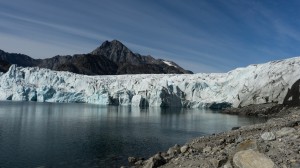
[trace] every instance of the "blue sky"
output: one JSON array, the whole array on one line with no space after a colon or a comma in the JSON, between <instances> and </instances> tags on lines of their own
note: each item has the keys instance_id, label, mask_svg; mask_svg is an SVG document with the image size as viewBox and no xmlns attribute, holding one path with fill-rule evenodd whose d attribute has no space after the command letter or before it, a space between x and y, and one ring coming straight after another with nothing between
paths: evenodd
<instances>
[{"instance_id":1,"label":"blue sky","mask_svg":"<svg viewBox=\"0 0 300 168\"><path fill-rule=\"evenodd\" d=\"M264 0L260 1L250 0L137 0L8 0L0 0L0 49L10 52L24 53L35 58L43 58L61 55L83 53L88 53L100 45L103 41L117 39L123 43L132 50L141 54L174 61L185 68L197 72L225 72L240 66L246 66L250 64L262 63L273 60L287 58L300 55L300 1L294 0Z\"/></svg>"}]
</instances>

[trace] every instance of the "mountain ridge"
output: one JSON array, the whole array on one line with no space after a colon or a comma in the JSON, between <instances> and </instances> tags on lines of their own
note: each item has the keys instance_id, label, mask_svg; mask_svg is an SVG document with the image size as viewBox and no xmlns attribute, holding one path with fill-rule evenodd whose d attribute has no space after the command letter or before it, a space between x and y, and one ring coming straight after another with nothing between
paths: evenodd
<instances>
[{"instance_id":1,"label":"mountain ridge","mask_svg":"<svg viewBox=\"0 0 300 168\"><path fill-rule=\"evenodd\" d=\"M17 64L18 66L29 67L34 67L47 68L52 70L61 71L67 71L76 73L80 74L91 75L106 75L129 74L178 74L193 73L193 72L186 70L179 66L175 63L171 61L166 61L172 63L170 64L165 63L166 60L156 59L151 56L143 56L139 54L133 52L118 40L111 41L104 41L101 45L91 52L86 54L74 54L73 56L69 55L62 56L58 55L50 58L40 59L35 59L23 54L11 53L4 52L3 50L0 50L0 71L5 72L8 70L6 63L13 64ZM4 62L2 67L1 62Z\"/></svg>"}]
</instances>

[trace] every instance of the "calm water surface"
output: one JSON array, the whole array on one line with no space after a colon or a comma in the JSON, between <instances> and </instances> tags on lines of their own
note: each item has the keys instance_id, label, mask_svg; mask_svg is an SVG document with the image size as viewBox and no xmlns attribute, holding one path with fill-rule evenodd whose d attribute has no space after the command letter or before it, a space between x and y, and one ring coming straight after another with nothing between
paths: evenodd
<instances>
[{"instance_id":1,"label":"calm water surface","mask_svg":"<svg viewBox=\"0 0 300 168\"><path fill-rule=\"evenodd\" d=\"M108 106L102 106L83 104L63 104L47 103L25 102L0 102L0 168L15 168L40 167L44 168L61 167L118 167L127 163L128 156L135 156L148 157L159 151L164 151L175 144L183 144L187 141L195 137L214 133L229 130L233 127L255 123L262 122L261 119L250 118L220 114L216 111L197 109L185 109L177 108L167 109L155 108L143 109L126 107Z\"/></svg>"}]
</instances>

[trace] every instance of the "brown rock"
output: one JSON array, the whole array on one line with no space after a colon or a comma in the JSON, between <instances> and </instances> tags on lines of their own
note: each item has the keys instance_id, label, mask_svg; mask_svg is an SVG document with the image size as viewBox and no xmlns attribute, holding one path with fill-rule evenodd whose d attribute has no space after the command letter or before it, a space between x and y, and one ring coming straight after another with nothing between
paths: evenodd
<instances>
[{"instance_id":1,"label":"brown rock","mask_svg":"<svg viewBox=\"0 0 300 168\"><path fill-rule=\"evenodd\" d=\"M212 148L209 146L208 146L204 148L202 152L204 153L208 153L211 152Z\"/></svg>"},{"instance_id":2,"label":"brown rock","mask_svg":"<svg viewBox=\"0 0 300 168\"><path fill-rule=\"evenodd\" d=\"M167 152L168 154L172 156L173 155L180 154L181 153L180 148L180 146L176 144L176 145L170 148L169 149Z\"/></svg>"},{"instance_id":3,"label":"brown rock","mask_svg":"<svg viewBox=\"0 0 300 168\"><path fill-rule=\"evenodd\" d=\"M163 165L167 162L166 161L160 154L156 154L156 155L152 157L145 162L146 164L142 167L147 168L155 168Z\"/></svg>"},{"instance_id":4,"label":"brown rock","mask_svg":"<svg viewBox=\"0 0 300 168\"><path fill-rule=\"evenodd\" d=\"M251 150L246 150L238 152L234 155L233 160L234 166L236 166L238 168L275 168L275 166L274 162L263 154L250 149Z\"/></svg>"},{"instance_id":5,"label":"brown rock","mask_svg":"<svg viewBox=\"0 0 300 168\"><path fill-rule=\"evenodd\" d=\"M134 163L138 160L134 157L128 157L128 162L130 163Z\"/></svg>"},{"instance_id":6,"label":"brown rock","mask_svg":"<svg viewBox=\"0 0 300 168\"><path fill-rule=\"evenodd\" d=\"M296 130L293 128L289 127L285 127L276 132L276 134L278 137L282 137L288 134L290 134L294 132Z\"/></svg>"},{"instance_id":7,"label":"brown rock","mask_svg":"<svg viewBox=\"0 0 300 168\"><path fill-rule=\"evenodd\" d=\"M276 138L273 132L264 132L261 136L261 138L265 141L272 141L276 139Z\"/></svg>"},{"instance_id":8,"label":"brown rock","mask_svg":"<svg viewBox=\"0 0 300 168\"><path fill-rule=\"evenodd\" d=\"M252 149L253 150L258 150L257 143L255 140L246 140L237 145L236 152L238 152L244 150Z\"/></svg>"},{"instance_id":9,"label":"brown rock","mask_svg":"<svg viewBox=\"0 0 300 168\"><path fill-rule=\"evenodd\" d=\"M189 147L186 145L182 146L180 149L181 153L186 153L184 152L188 151Z\"/></svg>"}]
</instances>

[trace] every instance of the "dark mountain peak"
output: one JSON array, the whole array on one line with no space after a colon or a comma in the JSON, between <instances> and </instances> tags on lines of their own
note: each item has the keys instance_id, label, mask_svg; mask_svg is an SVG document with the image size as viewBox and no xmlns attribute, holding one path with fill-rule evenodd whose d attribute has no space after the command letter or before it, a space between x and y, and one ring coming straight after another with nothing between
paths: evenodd
<instances>
[{"instance_id":1,"label":"dark mountain peak","mask_svg":"<svg viewBox=\"0 0 300 168\"><path fill-rule=\"evenodd\" d=\"M117 40L107 41L107 40L103 42L100 46L101 47L96 48L98 49L100 48L115 47L127 47L119 41Z\"/></svg>"},{"instance_id":2,"label":"dark mountain peak","mask_svg":"<svg viewBox=\"0 0 300 168\"><path fill-rule=\"evenodd\" d=\"M112 41L107 41L103 42L101 46L97 48L93 51L90 53L93 55L99 55L107 57L109 59L114 62L118 64L123 63L140 64L141 62L141 58L135 54L123 44L119 41L118 40L114 40Z\"/></svg>"},{"instance_id":3,"label":"dark mountain peak","mask_svg":"<svg viewBox=\"0 0 300 168\"><path fill-rule=\"evenodd\" d=\"M116 46L124 46L125 48L125 45L121 42L117 40L113 40L109 43L111 43L111 45Z\"/></svg>"},{"instance_id":4,"label":"dark mountain peak","mask_svg":"<svg viewBox=\"0 0 300 168\"><path fill-rule=\"evenodd\" d=\"M101 46L95 49L95 50L91 52L91 54L96 55L101 55L104 49L105 50L110 50L116 52L124 51L124 50L132 52L126 47L126 46L119 41L117 40L113 40L111 41L105 41L100 45Z\"/></svg>"}]
</instances>

